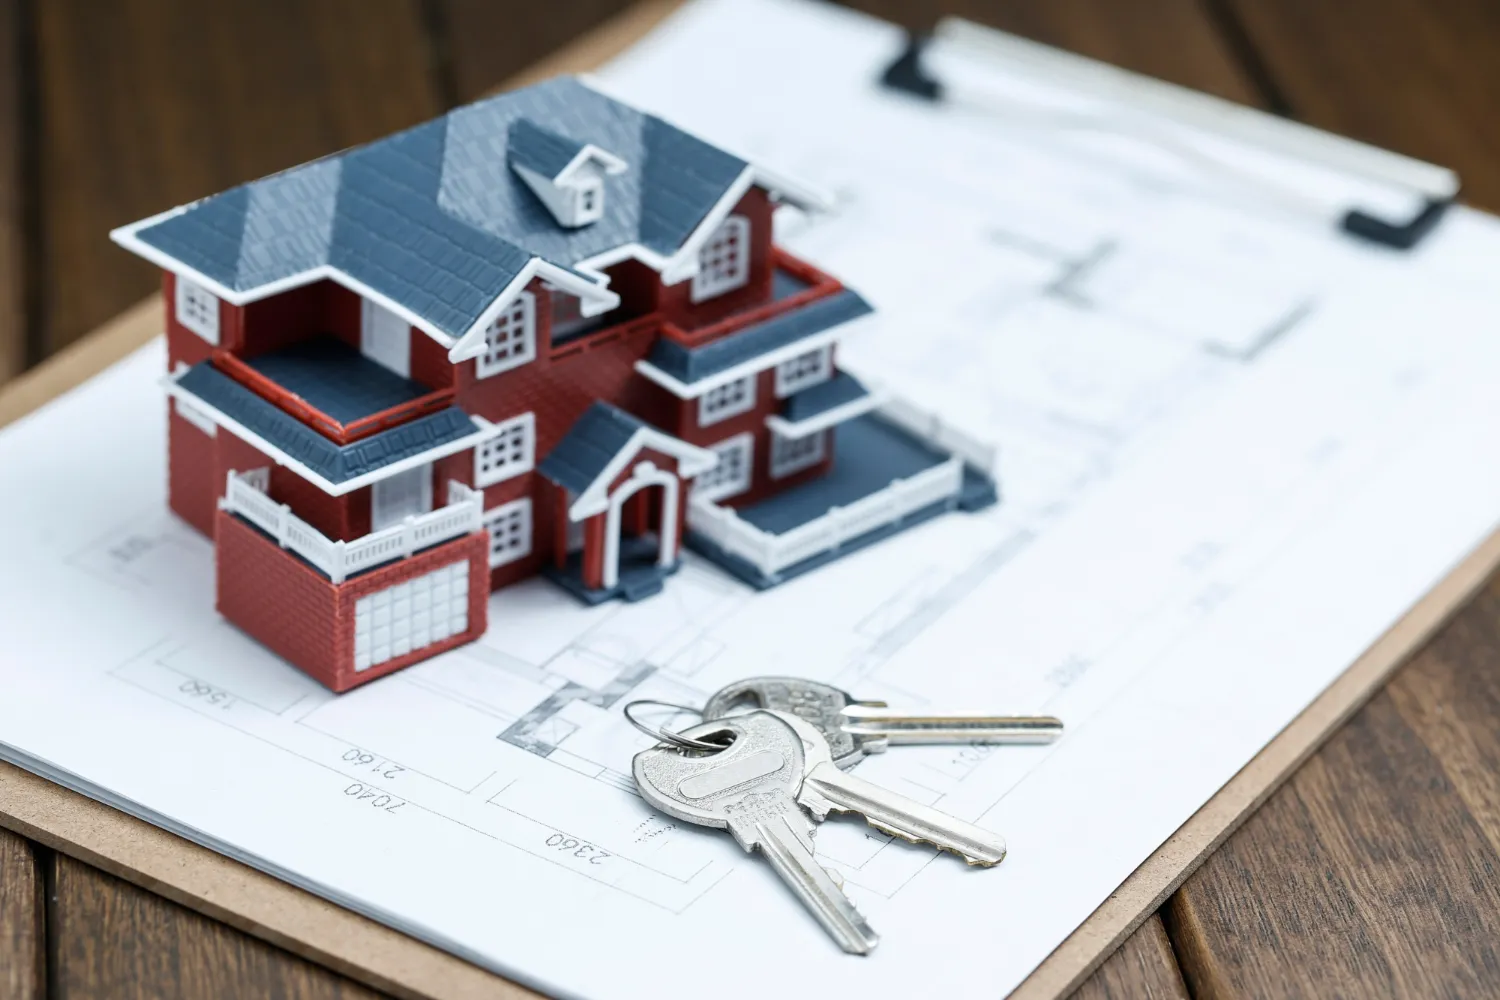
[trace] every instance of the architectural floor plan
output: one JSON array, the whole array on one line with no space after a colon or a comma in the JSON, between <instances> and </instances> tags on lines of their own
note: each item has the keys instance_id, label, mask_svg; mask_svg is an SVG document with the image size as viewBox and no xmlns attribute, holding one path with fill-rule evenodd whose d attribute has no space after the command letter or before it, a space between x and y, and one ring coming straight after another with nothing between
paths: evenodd
<instances>
[{"instance_id":1,"label":"architectural floor plan","mask_svg":"<svg viewBox=\"0 0 1500 1000\"><path fill-rule=\"evenodd\" d=\"M484 639L342 696L332 695L214 615L210 544L167 513L162 497L160 351L151 347L0 437L0 468L26 468L31 489L0 498L4 523L25 526L0 572L8 651L0 663L0 752L485 965L557 993L594 997L656 996L664 977L688 981L751 949L784 956L812 987L900 990L986 981L989 996L1015 985L1179 824L1491 527L1500 508L1500 475L1490 460L1500 419L1500 301L1453 262L1500 243L1500 227L1474 213L1457 215L1419 258L1374 250L1242 198L1122 167L1087 145L1005 129L878 91L869 83L900 42L891 28L852 15L754 0L708 0L603 76L606 85L740 152L825 184L837 198L832 214L778 218L790 250L837 272L877 306L879 319L842 359L864 377L931 405L930 419L997 448L1001 503L987 513L942 518L760 594L694 556L660 596L586 609L542 579L495 593ZM629 776L631 755L648 744L619 714L632 697L698 704L725 682L760 673L799 673L897 704L1059 714L1070 730L1053 748L904 748L860 764L862 774L1006 834L1012 857L984 873L841 818L820 827L817 850L886 941L869 961L839 956L760 863L723 835L667 820L638 799ZM752 96L736 84L769 58L818 69L761 79ZM719 996L752 996L773 980L772 969L716 982ZM923 954L936 946L953 957L935 973ZM1200 745L1192 761L1169 748Z\"/></svg>"}]
</instances>

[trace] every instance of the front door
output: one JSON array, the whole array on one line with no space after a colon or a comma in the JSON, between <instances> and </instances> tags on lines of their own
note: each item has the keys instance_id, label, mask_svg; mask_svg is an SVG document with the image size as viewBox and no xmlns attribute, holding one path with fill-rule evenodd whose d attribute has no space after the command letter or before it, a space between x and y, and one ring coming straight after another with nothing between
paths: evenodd
<instances>
[{"instance_id":1,"label":"front door","mask_svg":"<svg viewBox=\"0 0 1500 1000\"><path fill-rule=\"evenodd\" d=\"M407 321L394 313L368 300L362 300L361 353L402 377L410 378L410 358L411 328Z\"/></svg>"},{"instance_id":2,"label":"front door","mask_svg":"<svg viewBox=\"0 0 1500 1000\"><path fill-rule=\"evenodd\" d=\"M400 523L408 516L417 516L431 511L433 502L432 479L432 468L430 464L425 464L376 482L372 488L372 532Z\"/></svg>"}]
</instances>

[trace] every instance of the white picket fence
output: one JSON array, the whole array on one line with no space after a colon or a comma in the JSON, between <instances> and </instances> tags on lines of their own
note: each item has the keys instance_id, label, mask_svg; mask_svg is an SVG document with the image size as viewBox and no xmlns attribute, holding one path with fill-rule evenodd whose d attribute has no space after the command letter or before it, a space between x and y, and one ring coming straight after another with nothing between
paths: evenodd
<instances>
[{"instance_id":1,"label":"white picket fence","mask_svg":"<svg viewBox=\"0 0 1500 1000\"><path fill-rule=\"evenodd\" d=\"M934 412L924 410L901 398L891 398L880 406L876 412L883 418L921 439L938 450L961 457L966 463L993 477L996 471L998 449L993 445L982 441L950 425Z\"/></svg>"},{"instance_id":2,"label":"white picket fence","mask_svg":"<svg viewBox=\"0 0 1500 1000\"><path fill-rule=\"evenodd\" d=\"M275 503L265 492L269 482L269 469L256 469L241 473L230 472L220 507L242 517L328 575L333 582L340 583L353 574L382 563L409 556L422 549L481 529L483 495L455 481L449 483L449 505L348 542L330 539L291 512L288 505Z\"/></svg>"},{"instance_id":3,"label":"white picket fence","mask_svg":"<svg viewBox=\"0 0 1500 1000\"><path fill-rule=\"evenodd\" d=\"M768 577L819 553L833 550L866 533L889 524L924 507L957 496L962 486L964 460L956 455L945 462L904 479L894 480L885 488L844 507L833 507L825 514L782 535L771 534L741 519L733 509L695 498L689 507L690 528L726 551L750 563Z\"/></svg>"}]
</instances>

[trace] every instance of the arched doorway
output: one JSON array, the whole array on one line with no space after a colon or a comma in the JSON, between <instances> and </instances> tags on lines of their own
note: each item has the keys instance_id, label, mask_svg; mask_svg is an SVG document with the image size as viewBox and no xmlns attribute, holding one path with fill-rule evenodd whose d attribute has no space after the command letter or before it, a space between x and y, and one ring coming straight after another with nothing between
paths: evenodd
<instances>
[{"instance_id":1,"label":"arched doorway","mask_svg":"<svg viewBox=\"0 0 1500 1000\"><path fill-rule=\"evenodd\" d=\"M624 512L628 501L640 494L640 505L649 513L660 512L655 521L657 548L654 564L665 567L676 563L678 548L678 527L679 483L676 476L646 460L635 466L629 479L622 483L610 497L606 518L604 559L602 585L607 589L618 585L621 567L622 537L624 530ZM660 488L659 503L644 503L648 498L643 491Z\"/></svg>"}]
</instances>

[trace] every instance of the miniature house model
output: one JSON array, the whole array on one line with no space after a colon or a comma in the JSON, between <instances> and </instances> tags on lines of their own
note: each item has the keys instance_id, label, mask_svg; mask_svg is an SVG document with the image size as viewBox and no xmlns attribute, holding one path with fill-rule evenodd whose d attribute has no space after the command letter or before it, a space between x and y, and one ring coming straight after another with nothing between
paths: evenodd
<instances>
[{"instance_id":1,"label":"miniature house model","mask_svg":"<svg viewBox=\"0 0 1500 1000\"><path fill-rule=\"evenodd\" d=\"M924 413L874 395L835 364L837 340L871 307L836 280L771 245L775 204L817 207L807 191L566 77L473 104L392 137L268 177L115 231L115 241L165 269L171 508L216 542L217 607L229 620L332 689L342 691L477 637L484 631L490 591L543 571L584 601L640 598L660 590L687 543L747 582L767 587L935 513L994 502L993 484Z\"/></svg>"}]
</instances>

